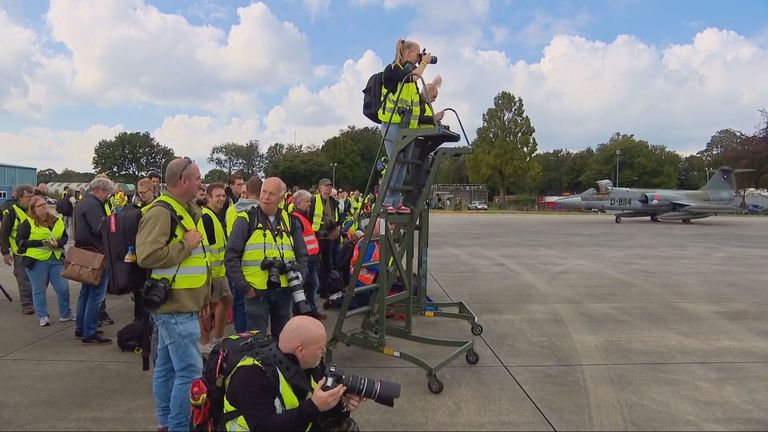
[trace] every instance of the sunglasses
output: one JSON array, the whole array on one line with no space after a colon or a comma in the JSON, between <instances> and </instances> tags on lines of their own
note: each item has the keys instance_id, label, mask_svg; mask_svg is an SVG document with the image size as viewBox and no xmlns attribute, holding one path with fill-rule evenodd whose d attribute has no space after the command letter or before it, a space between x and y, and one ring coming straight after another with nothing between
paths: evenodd
<instances>
[{"instance_id":1,"label":"sunglasses","mask_svg":"<svg viewBox=\"0 0 768 432\"><path fill-rule=\"evenodd\" d=\"M179 180L182 180L184 171L191 165L195 162L188 157L184 157L185 163L185 164L181 171L179 176Z\"/></svg>"}]
</instances>

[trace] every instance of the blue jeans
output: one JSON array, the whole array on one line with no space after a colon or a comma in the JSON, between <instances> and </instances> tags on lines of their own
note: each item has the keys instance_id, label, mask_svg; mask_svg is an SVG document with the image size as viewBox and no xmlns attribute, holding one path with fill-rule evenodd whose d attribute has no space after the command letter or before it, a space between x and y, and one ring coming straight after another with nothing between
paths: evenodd
<instances>
[{"instance_id":1,"label":"blue jeans","mask_svg":"<svg viewBox=\"0 0 768 432\"><path fill-rule=\"evenodd\" d=\"M384 144L388 159L387 170L394 169L389 186L387 194L384 200L384 205L391 205L396 207L402 203L402 192L389 190L389 188L402 186L406 177L407 169L405 164L396 164L397 154L395 154L395 143L402 125L398 124L389 124L387 130L387 123L381 124L381 133L384 138ZM404 158L410 158L413 148L412 143L403 150Z\"/></svg>"},{"instance_id":2,"label":"blue jeans","mask_svg":"<svg viewBox=\"0 0 768 432\"><path fill-rule=\"evenodd\" d=\"M48 315L46 292L49 282L56 293L60 318L67 318L71 317L72 313L70 306L70 294L68 282L60 275L63 270L63 261L56 258L52 255L48 261L36 261L33 267L26 269L27 274L31 283L34 308L39 318L47 317Z\"/></svg>"},{"instance_id":3,"label":"blue jeans","mask_svg":"<svg viewBox=\"0 0 768 432\"><path fill-rule=\"evenodd\" d=\"M96 285L83 284L78 298L77 307L76 330L81 332L83 338L91 337L95 335L99 324L99 311L103 300L104 302L109 276L109 268L105 268L100 283Z\"/></svg>"},{"instance_id":4,"label":"blue jeans","mask_svg":"<svg viewBox=\"0 0 768 432\"><path fill-rule=\"evenodd\" d=\"M274 339L277 340L282 329L290 318L292 309L292 297L288 288L281 288L277 289L260 290L255 298L245 298L245 308L249 330L258 330L266 334L268 323L271 323L271 334Z\"/></svg>"},{"instance_id":5,"label":"blue jeans","mask_svg":"<svg viewBox=\"0 0 768 432\"><path fill-rule=\"evenodd\" d=\"M242 333L248 330L245 306L245 297L234 285L230 280L229 284L233 297L233 325L236 333Z\"/></svg>"},{"instance_id":6,"label":"blue jeans","mask_svg":"<svg viewBox=\"0 0 768 432\"><path fill-rule=\"evenodd\" d=\"M193 380L201 376L202 372L202 356L199 342L200 338L200 330L198 318L198 313L152 314L158 338L157 355L153 375L153 394L155 399L158 427L168 427L170 431L189 431L190 408L189 391Z\"/></svg>"},{"instance_id":7,"label":"blue jeans","mask_svg":"<svg viewBox=\"0 0 768 432\"><path fill-rule=\"evenodd\" d=\"M319 281L317 265L318 266L316 258L314 259L310 258L308 265L307 279L305 281L304 286L304 290L311 312L317 312L317 308L315 299L316 297L320 282Z\"/></svg>"}]
</instances>

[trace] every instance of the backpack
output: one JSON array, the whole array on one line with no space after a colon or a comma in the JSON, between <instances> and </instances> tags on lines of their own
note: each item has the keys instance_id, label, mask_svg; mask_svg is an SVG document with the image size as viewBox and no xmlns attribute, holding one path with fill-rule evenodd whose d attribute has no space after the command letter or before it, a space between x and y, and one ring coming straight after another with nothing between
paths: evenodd
<instances>
[{"instance_id":1,"label":"backpack","mask_svg":"<svg viewBox=\"0 0 768 432\"><path fill-rule=\"evenodd\" d=\"M132 205L124 207L121 212L115 212L106 218L106 223L102 223L102 238L104 246L105 258L110 269L109 276L108 293L121 295L134 291L135 305L141 305L140 293L149 273L146 269L141 268L136 261L126 263L125 259L130 247L133 247L135 252L136 238L140 221L143 215L141 208ZM165 208L171 213L171 223L168 241L169 242L179 222L176 214L169 204L159 200L155 205ZM138 306L135 311L134 319L140 319L143 314Z\"/></svg>"},{"instance_id":2,"label":"backpack","mask_svg":"<svg viewBox=\"0 0 768 432\"><path fill-rule=\"evenodd\" d=\"M382 124L378 116L378 112L381 107L383 99L382 89L383 83L383 72L378 72L370 77L365 87L362 91L364 95L363 102L363 114L369 119L378 124Z\"/></svg>"},{"instance_id":3,"label":"backpack","mask_svg":"<svg viewBox=\"0 0 768 432\"><path fill-rule=\"evenodd\" d=\"M56 212L63 216L69 217L73 216L73 206L70 200L70 196L71 195L67 194L57 201L56 206Z\"/></svg>"},{"instance_id":4,"label":"backpack","mask_svg":"<svg viewBox=\"0 0 768 432\"><path fill-rule=\"evenodd\" d=\"M205 431L222 430L226 422L231 420L241 415L237 411L230 413L225 417L223 412L226 389L225 383L244 356L263 357L262 351L273 343L271 337L258 331L248 331L235 335L226 337L214 347L204 363L202 376L194 380L190 389L191 414L190 425L192 431Z\"/></svg>"},{"instance_id":5,"label":"backpack","mask_svg":"<svg viewBox=\"0 0 768 432\"><path fill-rule=\"evenodd\" d=\"M130 351L135 352L137 348L141 349L141 337L143 326L143 322L138 320L130 323L117 331L117 345L122 352Z\"/></svg>"}]
</instances>

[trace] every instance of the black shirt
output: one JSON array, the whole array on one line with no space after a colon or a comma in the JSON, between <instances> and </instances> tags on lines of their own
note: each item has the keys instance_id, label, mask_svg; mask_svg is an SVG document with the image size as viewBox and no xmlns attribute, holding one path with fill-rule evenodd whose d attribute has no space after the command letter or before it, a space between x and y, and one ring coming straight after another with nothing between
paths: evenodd
<instances>
[{"instance_id":1,"label":"black shirt","mask_svg":"<svg viewBox=\"0 0 768 432\"><path fill-rule=\"evenodd\" d=\"M398 84L405 80L405 83L413 82L413 78L409 75L416 69L411 63L407 63L403 68L398 64L390 64L385 67L382 76L382 82L384 87L387 91L387 93L396 93L397 91Z\"/></svg>"},{"instance_id":2,"label":"black shirt","mask_svg":"<svg viewBox=\"0 0 768 432\"><path fill-rule=\"evenodd\" d=\"M102 222L106 217L106 212L104 208L104 203L91 193L87 193L85 197L75 208L75 247L87 247L96 249L99 252L103 253L102 235L100 230Z\"/></svg>"}]
</instances>

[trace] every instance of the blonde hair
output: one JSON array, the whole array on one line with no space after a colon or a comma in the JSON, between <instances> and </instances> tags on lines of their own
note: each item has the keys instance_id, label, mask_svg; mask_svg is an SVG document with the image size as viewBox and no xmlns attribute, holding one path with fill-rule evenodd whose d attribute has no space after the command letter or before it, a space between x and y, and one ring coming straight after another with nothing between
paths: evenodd
<instances>
[{"instance_id":1,"label":"blonde hair","mask_svg":"<svg viewBox=\"0 0 768 432\"><path fill-rule=\"evenodd\" d=\"M396 47L395 56L392 64L398 64L402 65L404 61L405 51L415 47L418 48L419 46L416 42L408 40L402 39L398 39L396 43Z\"/></svg>"},{"instance_id":2,"label":"blonde hair","mask_svg":"<svg viewBox=\"0 0 768 432\"><path fill-rule=\"evenodd\" d=\"M146 189L150 189L151 190L153 186L152 185L151 179L147 178L141 178L137 183L137 190L142 187Z\"/></svg>"},{"instance_id":3,"label":"blonde hair","mask_svg":"<svg viewBox=\"0 0 768 432\"><path fill-rule=\"evenodd\" d=\"M34 210L36 206L41 202L47 206L47 204L44 198L40 196L33 196L30 202L27 212L27 216L38 226L44 226L50 229L52 229L57 219L57 217L51 213L49 209L46 209L46 215L44 219L38 218Z\"/></svg>"},{"instance_id":4,"label":"blonde hair","mask_svg":"<svg viewBox=\"0 0 768 432\"><path fill-rule=\"evenodd\" d=\"M442 82L442 78L439 74L429 83L428 83L422 88L421 93L422 97L430 102L433 102L435 98L432 97L433 93L438 91L441 86Z\"/></svg>"}]
</instances>

